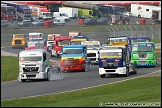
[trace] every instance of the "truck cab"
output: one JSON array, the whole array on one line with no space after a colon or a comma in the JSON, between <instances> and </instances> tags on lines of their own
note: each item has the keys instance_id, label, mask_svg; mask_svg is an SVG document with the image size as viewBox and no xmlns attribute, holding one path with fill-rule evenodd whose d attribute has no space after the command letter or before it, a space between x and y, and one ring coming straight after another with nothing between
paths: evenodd
<instances>
[{"instance_id":1,"label":"truck cab","mask_svg":"<svg viewBox=\"0 0 162 108\"><path fill-rule=\"evenodd\" d=\"M12 47L12 49L17 48L23 48L23 50L26 46L26 41L25 36L26 38L25 34L13 34L12 43L11 41Z\"/></svg>"},{"instance_id":2,"label":"truck cab","mask_svg":"<svg viewBox=\"0 0 162 108\"><path fill-rule=\"evenodd\" d=\"M98 63L98 51L101 46L101 45L100 41L83 41L82 40L81 45L85 45L87 48L87 58L90 59L91 63Z\"/></svg>"},{"instance_id":3,"label":"truck cab","mask_svg":"<svg viewBox=\"0 0 162 108\"><path fill-rule=\"evenodd\" d=\"M119 36L117 37L108 37L107 45L110 46L123 46L127 45L127 36Z\"/></svg>"},{"instance_id":4,"label":"truck cab","mask_svg":"<svg viewBox=\"0 0 162 108\"><path fill-rule=\"evenodd\" d=\"M49 80L49 72L51 68L49 65L49 57L50 57L48 52L46 50L40 49L36 49L34 50L24 50L19 53L19 77L22 82L24 82L29 79L45 79Z\"/></svg>"},{"instance_id":5,"label":"truck cab","mask_svg":"<svg viewBox=\"0 0 162 108\"><path fill-rule=\"evenodd\" d=\"M81 32L77 31L71 31L70 33L69 31L69 36L73 37L74 36L81 36Z\"/></svg>"},{"instance_id":6,"label":"truck cab","mask_svg":"<svg viewBox=\"0 0 162 108\"><path fill-rule=\"evenodd\" d=\"M155 46L154 42L135 42L133 43L132 44L131 59L131 63L136 63L137 67L143 67L141 66L150 67L156 67L157 65L157 57L155 55Z\"/></svg>"},{"instance_id":7,"label":"truck cab","mask_svg":"<svg viewBox=\"0 0 162 108\"><path fill-rule=\"evenodd\" d=\"M60 53L61 49L64 45L70 45L70 40L71 42L72 37L62 36L55 38L52 50L51 51L51 56L54 56L58 58L60 57Z\"/></svg>"},{"instance_id":8,"label":"truck cab","mask_svg":"<svg viewBox=\"0 0 162 108\"><path fill-rule=\"evenodd\" d=\"M152 39L146 36L136 36L134 37L128 37L128 50L131 54L131 44L134 42L150 42L151 40Z\"/></svg>"},{"instance_id":9,"label":"truck cab","mask_svg":"<svg viewBox=\"0 0 162 108\"><path fill-rule=\"evenodd\" d=\"M63 46L61 52L60 68L61 71L73 71L71 70L76 71L74 70L79 71L85 71L89 70L91 65L90 60L87 59L87 51L86 46L82 45L65 45L67 46Z\"/></svg>"},{"instance_id":10,"label":"truck cab","mask_svg":"<svg viewBox=\"0 0 162 108\"><path fill-rule=\"evenodd\" d=\"M126 76L126 77L128 76L130 72L134 72L135 74L137 73L136 70L135 64L131 64L129 59L128 57L127 48L124 46L106 46L99 49L99 74L101 78L103 78L107 75L113 75L117 74Z\"/></svg>"},{"instance_id":11,"label":"truck cab","mask_svg":"<svg viewBox=\"0 0 162 108\"><path fill-rule=\"evenodd\" d=\"M73 36L73 38L70 43L70 45L81 45L81 42L84 41L89 41L89 38L86 36Z\"/></svg>"}]
</instances>

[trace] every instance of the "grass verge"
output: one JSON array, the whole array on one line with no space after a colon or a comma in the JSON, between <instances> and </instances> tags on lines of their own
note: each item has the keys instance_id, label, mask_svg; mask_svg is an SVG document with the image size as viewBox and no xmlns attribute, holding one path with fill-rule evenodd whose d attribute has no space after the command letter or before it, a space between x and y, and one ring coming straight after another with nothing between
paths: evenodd
<instances>
[{"instance_id":1,"label":"grass verge","mask_svg":"<svg viewBox=\"0 0 162 108\"><path fill-rule=\"evenodd\" d=\"M18 57L5 56L1 56L1 82L15 80L18 78L19 69L18 65L19 67L18 61Z\"/></svg>"},{"instance_id":2,"label":"grass verge","mask_svg":"<svg viewBox=\"0 0 162 108\"><path fill-rule=\"evenodd\" d=\"M118 102L122 103L123 102L131 102L142 103L147 102L147 103L151 102L156 103L157 101L158 105L160 105L161 99L161 77L159 76L156 76L152 77L146 77L138 78L131 80L102 86L88 89L75 91L66 93L55 94L51 95L43 96L32 97L15 99L11 100L5 100L1 101L1 107L23 107L24 105L27 107L75 107L79 107L77 106L84 107L98 107L101 102L105 103L110 102L118 103ZM105 104L102 105L105 106Z\"/></svg>"},{"instance_id":3,"label":"grass verge","mask_svg":"<svg viewBox=\"0 0 162 108\"><path fill-rule=\"evenodd\" d=\"M18 57L5 56L1 56L1 82L9 81L14 80L16 80L18 78L19 70L19 64ZM53 66L57 64L58 63L49 62L49 64Z\"/></svg>"}]
</instances>

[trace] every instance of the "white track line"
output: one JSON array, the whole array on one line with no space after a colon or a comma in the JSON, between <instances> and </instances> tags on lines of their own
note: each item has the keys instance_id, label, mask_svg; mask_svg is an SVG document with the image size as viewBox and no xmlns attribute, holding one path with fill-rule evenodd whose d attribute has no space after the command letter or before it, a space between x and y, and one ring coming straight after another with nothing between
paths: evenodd
<instances>
[{"instance_id":1,"label":"white track line","mask_svg":"<svg viewBox=\"0 0 162 108\"><path fill-rule=\"evenodd\" d=\"M78 89L67 91L56 93L46 94L40 95L30 96L17 98L7 99L3 99L6 100L10 100L23 98L27 98L41 96L45 96L57 94L64 93L73 92L74 91L83 90L96 87L102 86L106 85L113 84L121 82L130 80L142 77L144 76L153 74L161 71L162 70L160 70L147 74L136 77L131 78L119 81L111 83L98 85L96 86L89 87ZM2 99L1 101L3 101Z\"/></svg>"}]
</instances>

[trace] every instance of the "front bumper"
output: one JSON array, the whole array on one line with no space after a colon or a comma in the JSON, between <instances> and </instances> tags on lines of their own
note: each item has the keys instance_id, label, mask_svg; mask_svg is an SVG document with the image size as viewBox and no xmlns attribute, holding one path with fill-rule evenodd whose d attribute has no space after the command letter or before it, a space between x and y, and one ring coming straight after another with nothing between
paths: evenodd
<instances>
[{"instance_id":1,"label":"front bumper","mask_svg":"<svg viewBox=\"0 0 162 108\"><path fill-rule=\"evenodd\" d=\"M146 66L144 67L149 67L156 66L156 60L146 60L148 61L144 60L131 60L131 63L136 63L136 66L139 67Z\"/></svg>"},{"instance_id":2,"label":"front bumper","mask_svg":"<svg viewBox=\"0 0 162 108\"><path fill-rule=\"evenodd\" d=\"M99 75L103 75L106 74L104 75L109 74L126 74L126 67L120 67L116 69L109 69L99 68Z\"/></svg>"},{"instance_id":3,"label":"front bumper","mask_svg":"<svg viewBox=\"0 0 162 108\"><path fill-rule=\"evenodd\" d=\"M19 74L19 78L22 79L46 79L47 77L47 73L45 72L38 72L26 73L20 72Z\"/></svg>"},{"instance_id":4,"label":"front bumper","mask_svg":"<svg viewBox=\"0 0 162 108\"><path fill-rule=\"evenodd\" d=\"M68 70L69 71L73 71L74 70L79 71L80 70L84 70L84 65L75 65L71 66L60 66L60 69L64 71Z\"/></svg>"}]
</instances>

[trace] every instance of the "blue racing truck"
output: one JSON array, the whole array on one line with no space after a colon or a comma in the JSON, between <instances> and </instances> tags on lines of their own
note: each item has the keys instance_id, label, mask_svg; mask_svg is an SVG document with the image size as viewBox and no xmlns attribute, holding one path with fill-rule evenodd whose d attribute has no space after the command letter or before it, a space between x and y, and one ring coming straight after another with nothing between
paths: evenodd
<instances>
[{"instance_id":1,"label":"blue racing truck","mask_svg":"<svg viewBox=\"0 0 162 108\"><path fill-rule=\"evenodd\" d=\"M113 75L118 74L123 75L127 77L128 76L130 72L134 72L135 74L137 73L136 69L136 65L134 63L130 63L130 61L128 57L127 48L124 46L106 46L99 49L99 76L100 74L101 78L103 78L107 75Z\"/></svg>"},{"instance_id":2,"label":"blue racing truck","mask_svg":"<svg viewBox=\"0 0 162 108\"><path fill-rule=\"evenodd\" d=\"M87 50L85 45L66 45L62 47L61 54L60 66L60 70L64 72L65 71L86 71L90 69L91 65L90 59L89 61L87 58Z\"/></svg>"}]
</instances>

